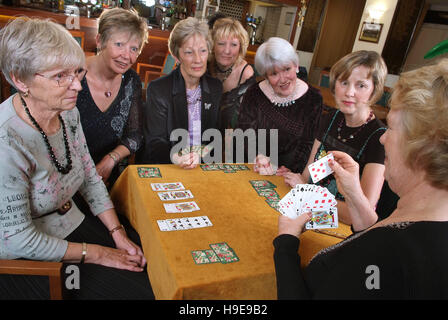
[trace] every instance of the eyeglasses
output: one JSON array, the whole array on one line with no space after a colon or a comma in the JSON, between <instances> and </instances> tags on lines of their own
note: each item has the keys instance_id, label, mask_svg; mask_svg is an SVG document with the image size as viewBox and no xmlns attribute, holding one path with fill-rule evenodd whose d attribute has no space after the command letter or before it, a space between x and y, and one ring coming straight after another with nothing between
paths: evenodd
<instances>
[{"instance_id":1,"label":"eyeglasses","mask_svg":"<svg viewBox=\"0 0 448 320\"><path fill-rule=\"evenodd\" d=\"M38 73L35 74L50 80L55 81L57 82L59 87L66 87L70 86L75 78L75 77L80 81L83 79L87 72L87 70L82 68L78 68L74 73L74 75L67 75L66 73L62 72L52 76L48 76Z\"/></svg>"}]
</instances>

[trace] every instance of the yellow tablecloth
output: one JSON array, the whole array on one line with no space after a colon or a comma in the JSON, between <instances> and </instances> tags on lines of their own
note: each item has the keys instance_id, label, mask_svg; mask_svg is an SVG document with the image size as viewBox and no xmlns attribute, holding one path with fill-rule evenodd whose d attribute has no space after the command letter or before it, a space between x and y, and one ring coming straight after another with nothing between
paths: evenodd
<instances>
[{"instance_id":1,"label":"yellow tablecloth","mask_svg":"<svg viewBox=\"0 0 448 320\"><path fill-rule=\"evenodd\" d=\"M185 170L173 165L134 165L128 167L119 178L111 192L117 211L125 214L140 235L145 256L148 261L148 273L156 299L276 299L276 285L272 241L277 236L278 226L277 221L279 213L267 204L264 197L259 196L250 184L248 180L267 180L277 185L277 191L282 198L290 189L284 182L282 177L272 176L261 176L251 171L238 171L234 173L225 173L221 171L204 171L199 167L193 170ZM186 189L191 191L200 210L189 213L166 213L162 203L184 202L188 200L162 202L156 192L152 190L150 184L158 182L182 182ZM224 264L219 263L196 265L190 251L210 249L208 244L225 242L234 249L240 260L234 263ZM301 237L301 246L299 251L304 265L321 249L339 242L340 238L307 230ZM207 215L214 226L204 228L161 232L156 220L185 217L193 217ZM139 178L137 171L137 167L159 167L163 178ZM331 231L348 236L351 232L348 226L340 224L339 228Z\"/></svg>"}]
</instances>

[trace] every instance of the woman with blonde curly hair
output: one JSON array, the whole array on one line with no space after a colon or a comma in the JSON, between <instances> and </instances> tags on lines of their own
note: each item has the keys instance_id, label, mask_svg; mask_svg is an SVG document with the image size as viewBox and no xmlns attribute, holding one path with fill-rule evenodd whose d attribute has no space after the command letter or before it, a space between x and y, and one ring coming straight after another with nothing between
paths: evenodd
<instances>
[{"instance_id":1,"label":"woman with blonde curly hair","mask_svg":"<svg viewBox=\"0 0 448 320\"><path fill-rule=\"evenodd\" d=\"M240 105L242 97L248 88L256 82L254 70L250 64L244 60L249 42L248 34L239 21L231 18L220 18L214 23L211 32L213 43L213 49L208 68L208 70L212 76L222 81L223 85L223 94L220 108L221 122L220 129L235 128L237 123Z\"/></svg>"}]
</instances>

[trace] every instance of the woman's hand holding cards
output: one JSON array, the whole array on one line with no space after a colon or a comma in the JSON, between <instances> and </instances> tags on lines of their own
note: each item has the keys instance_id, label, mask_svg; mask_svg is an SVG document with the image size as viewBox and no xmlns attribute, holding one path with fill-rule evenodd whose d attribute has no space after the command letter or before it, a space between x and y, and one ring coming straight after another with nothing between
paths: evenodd
<instances>
[{"instance_id":1,"label":"woman's hand holding cards","mask_svg":"<svg viewBox=\"0 0 448 320\"><path fill-rule=\"evenodd\" d=\"M343 152L337 151L331 151L334 157L334 162L332 159L328 162L330 167L334 172L333 174L336 180L338 191L343 195L346 200L363 192L360 184L359 171L359 164L355 161L347 154Z\"/></svg>"},{"instance_id":2,"label":"woman's hand holding cards","mask_svg":"<svg viewBox=\"0 0 448 320\"><path fill-rule=\"evenodd\" d=\"M312 218L312 214L311 212L307 212L303 214L294 219L292 219L288 217L283 215L279 215L278 222L279 235L284 234L289 234L298 237L305 231L305 224Z\"/></svg>"}]
</instances>

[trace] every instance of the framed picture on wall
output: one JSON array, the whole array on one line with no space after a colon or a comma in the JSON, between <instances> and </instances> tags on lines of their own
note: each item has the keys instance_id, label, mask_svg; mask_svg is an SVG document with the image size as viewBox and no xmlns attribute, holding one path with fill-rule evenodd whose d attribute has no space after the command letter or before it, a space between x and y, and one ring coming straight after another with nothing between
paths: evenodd
<instances>
[{"instance_id":1,"label":"framed picture on wall","mask_svg":"<svg viewBox=\"0 0 448 320\"><path fill-rule=\"evenodd\" d=\"M294 13L292 12L287 12L285 16L285 25L291 25L291 24L293 20Z\"/></svg>"},{"instance_id":2,"label":"framed picture on wall","mask_svg":"<svg viewBox=\"0 0 448 320\"><path fill-rule=\"evenodd\" d=\"M215 14L217 10L217 7L213 6L207 6L205 11L206 13L206 17L209 17Z\"/></svg>"},{"instance_id":3,"label":"framed picture on wall","mask_svg":"<svg viewBox=\"0 0 448 320\"><path fill-rule=\"evenodd\" d=\"M369 42L378 43L381 33L383 27L383 23L375 23L363 22L363 25L360 33L359 40Z\"/></svg>"}]
</instances>

